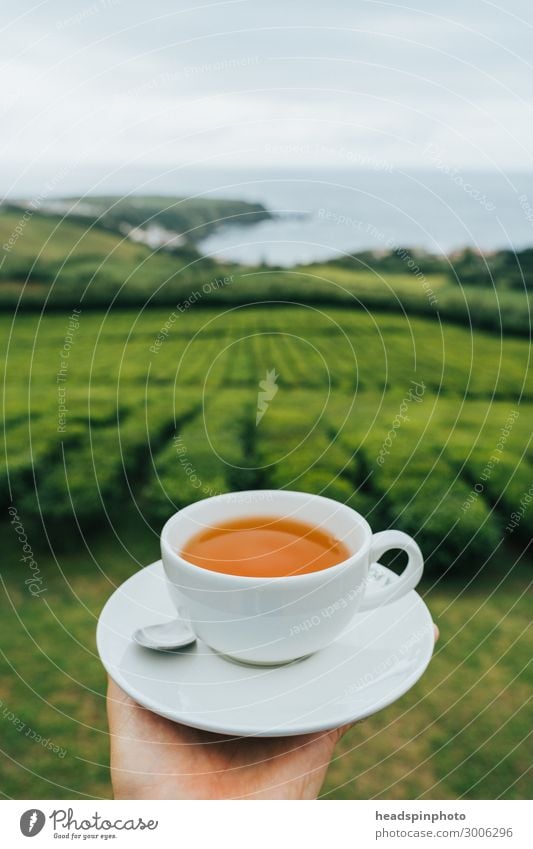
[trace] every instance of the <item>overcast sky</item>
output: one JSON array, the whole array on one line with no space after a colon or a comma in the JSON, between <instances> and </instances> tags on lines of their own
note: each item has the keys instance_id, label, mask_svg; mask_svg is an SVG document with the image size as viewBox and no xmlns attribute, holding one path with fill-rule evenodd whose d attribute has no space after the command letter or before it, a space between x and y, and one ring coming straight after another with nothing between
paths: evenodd
<instances>
[{"instance_id":1,"label":"overcast sky","mask_svg":"<svg viewBox=\"0 0 533 849\"><path fill-rule=\"evenodd\" d=\"M410 0L409 5L375 0L234 0L210 3L174 0L53 0L32 4L24 1L3 6L0 60L2 71L0 186L4 195L33 191L52 179L59 195L90 176L92 186L115 170L124 175L145 171L161 172L188 164L200 167L344 167L385 161L400 167L429 167L428 145L438 146L440 159L451 167L499 169L532 168L533 135L532 82L533 5L530 0L506 0L505 6L479 0Z\"/></svg>"}]
</instances>

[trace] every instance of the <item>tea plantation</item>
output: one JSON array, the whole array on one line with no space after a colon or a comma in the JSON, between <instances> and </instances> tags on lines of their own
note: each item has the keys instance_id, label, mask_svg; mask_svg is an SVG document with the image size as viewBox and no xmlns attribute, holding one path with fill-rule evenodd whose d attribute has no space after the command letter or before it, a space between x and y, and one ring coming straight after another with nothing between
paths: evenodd
<instances>
[{"instance_id":1,"label":"tea plantation","mask_svg":"<svg viewBox=\"0 0 533 849\"><path fill-rule=\"evenodd\" d=\"M469 570L511 535L505 528L533 482L530 445L533 387L528 368L529 349L526 340L498 338L420 319L391 316L374 317L360 312L287 306L281 309L246 306L222 312L199 310L179 315L157 345L153 345L168 315L157 310L146 313L81 314L72 321L66 316L19 316L7 361L7 423L3 489L31 526L45 525L53 535L58 526L112 524L128 502L155 529L174 511L194 499L230 489L288 487L327 494L363 510L377 526L397 525L418 537L434 573ZM270 370L275 374L275 396L256 427L259 383ZM533 510L527 511L514 533L520 537L532 533Z\"/></svg>"},{"instance_id":2,"label":"tea plantation","mask_svg":"<svg viewBox=\"0 0 533 849\"><path fill-rule=\"evenodd\" d=\"M0 707L0 731L8 756L1 786L5 795L32 798L109 796L106 725L103 709L104 676L93 646L96 616L115 586L157 555L157 534L168 515L193 500L233 489L286 487L329 495L365 513L376 530L396 526L416 536L428 562L423 591L443 634L438 652L425 678L397 705L355 728L341 745L323 792L334 797L459 798L527 797L527 761L525 754L528 653L525 648L530 564L518 557L533 531L532 382L528 339L502 337L428 319L324 305L228 305L225 309L193 308L170 315L169 309L22 315L0 318L1 335L7 340L5 399L5 458L2 468L4 511L13 504L46 578L47 594L39 599L28 595L16 534L5 522L2 664L9 676ZM63 759L26 738L8 716L11 712L68 751ZM266 412L256 425L259 393L266 393Z\"/></svg>"}]
</instances>

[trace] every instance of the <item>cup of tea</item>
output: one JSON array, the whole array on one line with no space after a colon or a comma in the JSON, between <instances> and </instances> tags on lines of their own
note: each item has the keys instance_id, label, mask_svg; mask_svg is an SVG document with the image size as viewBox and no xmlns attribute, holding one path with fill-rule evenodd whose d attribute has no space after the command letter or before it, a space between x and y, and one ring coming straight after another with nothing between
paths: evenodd
<instances>
[{"instance_id":1,"label":"cup of tea","mask_svg":"<svg viewBox=\"0 0 533 849\"><path fill-rule=\"evenodd\" d=\"M366 519L351 507L322 496L287 490L261 490L223 494L201 500L181 509L166 522L161 533L161 553L169 591L178 614L210 648L235 660L250 664L273 665L290 662L307 656L334 642L356 613L393 602L417 586L423 571L423 558L418 545L410 536L396 529L373 533ZM367 592L369 568L389 549L403 549L409 558L403 573L395 581Z\"/></svg>"}]
</instances>

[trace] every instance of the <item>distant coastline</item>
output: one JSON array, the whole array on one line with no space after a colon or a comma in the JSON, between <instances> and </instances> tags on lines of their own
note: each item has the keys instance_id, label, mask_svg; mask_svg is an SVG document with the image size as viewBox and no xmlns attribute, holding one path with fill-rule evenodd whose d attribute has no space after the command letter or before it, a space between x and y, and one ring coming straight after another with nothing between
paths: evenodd
<instances>
[{"instance_id":1,"label":"distant coastline","mask_svg":"<svg viewBox=\"0 0 533 849\"><path fill-rule=\"evenodd\" d=\"M120 234L135 242L143 244L153 249L171 249L197 244L214 233L233 227L246 228L256 223L272 219L272 215L263 204L231 199L192 197L130 195L126 196L53 197L42 193L33 197L21 199L10 199L0 205L0 212L21 211L25 220L35 214L64 218Z\"/></svg>"}]
</instances>

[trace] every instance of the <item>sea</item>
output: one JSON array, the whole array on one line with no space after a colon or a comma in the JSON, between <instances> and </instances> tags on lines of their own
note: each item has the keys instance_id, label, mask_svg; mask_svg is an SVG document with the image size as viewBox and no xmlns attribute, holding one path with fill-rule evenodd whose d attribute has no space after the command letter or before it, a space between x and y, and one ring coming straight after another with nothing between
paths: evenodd
<instances>
[{"instance_id":1,"label":"sea","mask_svg":"<svg viewBox=\"0 0 533 849\"><path fill-rule=\"evenodd\" d=\"M203 253L245 263L287 266L330 259L343 254L365 250L384 251L404 247L417 248L439 254L452 254L468 246L483 253L504 249L520 250L533 245L533 172L506 173L443 171L390 171L382 169L334 172L246 174L239 175L237 180L221 176L220 185L198 177L195 191L262 202L275 217L251 226L233 226L221 229L202 243Z\"/></svg>"}]
</instances>

